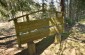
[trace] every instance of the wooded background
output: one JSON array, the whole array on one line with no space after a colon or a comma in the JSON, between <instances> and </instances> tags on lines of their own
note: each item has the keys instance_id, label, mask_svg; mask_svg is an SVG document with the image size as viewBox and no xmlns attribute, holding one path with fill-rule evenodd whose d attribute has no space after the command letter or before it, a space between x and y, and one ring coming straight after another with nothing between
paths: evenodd
<instances>
[{"instance_id":1,"label":"wooded background","mask_svg":"<svg viewBox=\"0 0 85 55\"><path fill-rule=\"evenodd\" d=\"M50 11L52 12L47 12L45 11L42 13L33 14L31 17L33 20L33 17L36 17L37 19L48 18L56 16L54 15L55 13L55 11L62 11L60 10L61 6L62 6L64 12L65 21L67 22L71 22L74 23L83 18L84 20L85 14L85 10L84 6L85 4L85 0L0 0L0 20L7 20L15 17L20 14L22 15L25 14L38 10L42 9L44 3L44 6L45 10ZM62 5L60 4L62 3Z\"/></svg>"}]
</instances>

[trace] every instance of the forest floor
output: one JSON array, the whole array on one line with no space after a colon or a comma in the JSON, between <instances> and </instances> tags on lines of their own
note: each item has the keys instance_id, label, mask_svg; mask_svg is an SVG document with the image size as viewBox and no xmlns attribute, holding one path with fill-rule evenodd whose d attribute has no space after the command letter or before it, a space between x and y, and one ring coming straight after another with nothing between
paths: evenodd
<instances>
[{"instance_id":1,"label":"forest floor","mask_svg":"<svg viewBox=\"0 0 85 55\"><path fill-rule=\"evenodd\" d=\"M55 44L53 41L54 38L53 37L49 37L45 38L41 41L38 40L39 43L36 43L37 50L37 54L35 55L85 55L85 24L76 24L70 29L69 33L70 31L70 35L63 40L62 41L60 44ZM0 23L0 55L27 55L28 54L27 51L27 45L25 44L24 43L23 48L18 48L18 45L17 45L15 32L14 25L9 24L11 23L5 22L7 23Z\"/></svg>"}]
</instances>

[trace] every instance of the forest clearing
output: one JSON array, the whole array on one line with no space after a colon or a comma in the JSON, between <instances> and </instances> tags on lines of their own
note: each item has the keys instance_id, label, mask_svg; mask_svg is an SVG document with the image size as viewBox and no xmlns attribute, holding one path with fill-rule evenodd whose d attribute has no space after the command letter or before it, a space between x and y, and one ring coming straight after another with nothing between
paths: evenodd
<instances>
[{"instance_id":1,"label":"forest clearing","mask_svg":"<svg viewBox=\"0 0 85 55\"><path fill-rule=\"evenodd\" d=\"M85 55L85 7L85 1L83 0L0 0L0 55Z\"/></svg>"}]
</instances>

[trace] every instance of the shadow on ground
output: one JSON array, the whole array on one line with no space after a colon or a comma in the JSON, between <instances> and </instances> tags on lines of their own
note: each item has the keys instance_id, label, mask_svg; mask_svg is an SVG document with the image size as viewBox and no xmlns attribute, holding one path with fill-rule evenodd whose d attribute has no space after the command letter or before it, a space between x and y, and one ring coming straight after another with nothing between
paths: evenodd
<instances>
[{"instance_id":1,"label":"shadow on ground","mask_svg":"<svg viewBox=\"0 0 85 55\"><path fill-rule=\"evenodd\" d=\"M36 42L36 46L37 54L34 55L39 55L50 45L54 42L54 36L50 36L46 38L45 38L41 41L37 43ZM24 50L14 55L29 55L28 52L27 48L26 50L25 48Z\"/></svg>"}]
</instances>

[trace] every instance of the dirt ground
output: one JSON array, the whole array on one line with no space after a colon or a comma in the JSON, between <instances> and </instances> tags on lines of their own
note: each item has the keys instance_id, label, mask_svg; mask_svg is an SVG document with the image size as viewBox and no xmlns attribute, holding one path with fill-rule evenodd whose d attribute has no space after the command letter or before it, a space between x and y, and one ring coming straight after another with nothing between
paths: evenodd
<instances>
[{"instance_id":1,"label":"dirt ground","mask_svg":"<svg viewBox=\"0 0 85 55\"><path fill-rule=\"evenodd\" d=\"M37 54L34 55L85 55L85 25L80 24L76 24L71 28L70 33L71 34L59 44L57 44L53 43L53 39L55 39L53 37L49 37L45 38L41 41L38 40L38 43L36 43L37 50ZM27 46L25 43L23 46L23 48L18 48L18 45L17 45L15 32L14 25L11 24L7 22L5 23L0 23L0 55L28 55Z\"/></svg>"}]
</instances>

